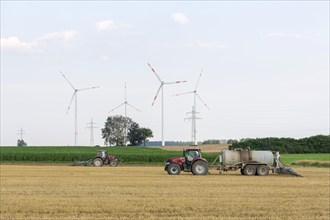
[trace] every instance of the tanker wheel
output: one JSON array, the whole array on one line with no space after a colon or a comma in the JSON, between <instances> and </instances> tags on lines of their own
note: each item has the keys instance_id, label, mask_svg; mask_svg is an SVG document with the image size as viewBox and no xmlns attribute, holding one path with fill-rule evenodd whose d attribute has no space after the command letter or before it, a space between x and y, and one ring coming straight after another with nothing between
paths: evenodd
<instances>
[{"instance_id":1,"label":"tanker wheel","mask_svg":"<svg viewBox=\"0 0 330 220\"><path fill-rule=\"evenodd\" d=\"M257 174L257 175L261 176L265 176L269 174L269 167L265 165L261 165L257 167L257 172L256 170Z\"/></svg>"},{"instance_id":2,"label":"tanker wheel","mask_svg":"<svg viewBox=\"0 0 330 220\"><path fill-rule=\"evenodd\" d=\"M93 161L93 165L97 167L99 167L103 166L103 160L99 158L95 158Z\"/></svg>"},{"instance_id":3,"label":"tanker wheel","mask_svg":"<svg viewBox=\"0 0 330 220\"><path fill-rule=\"evenodd\" d=\"M192 173L195 175L206 175L208 172L208 164L205 162L200 160L195 162L194 163L192 166Z\"/></svg>"},{"instance_id":4,"label":"tanker wheel","mask_svg":"<svg viewBox=\"0 0 330 220\"><path fill-rule=\"evenodd\" d=\"M251 165L247 165L247 167L246 165L243 171L243 174L249 176L251 176L256 174L256 170L255 166Z\"/></svg>"},{"instance_id":5,"label":"tanker wheel","mask_svg":"<svg viewBox=\"0 0 330 220\"><path fill-rule=\"evenodd\" d=\"M167 170L168 174L171 175L179 175L181 171L181 169L179 165L174 163L170 164L169 163Z\"/></svg>"},{"instance_id":6,"label":"tanker wheel","mask_svg":"<svg viewBox=\"0 0 330 220\"><path fill-rule=\"evenodd\" d=\"M115 167L113 166L118 166L118 161L116 160L111 160L109 163L109 165Z\"/></svg>"}]
</instances>

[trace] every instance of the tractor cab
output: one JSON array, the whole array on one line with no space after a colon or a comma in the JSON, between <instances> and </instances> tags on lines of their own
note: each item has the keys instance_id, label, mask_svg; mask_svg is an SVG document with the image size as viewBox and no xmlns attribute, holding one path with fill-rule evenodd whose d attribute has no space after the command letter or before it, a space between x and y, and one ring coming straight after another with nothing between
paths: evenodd
<instances>
[{"instance_id":1,"label":"tractor cab","mask_svg":"<svg viewBox=\"0 0 330 220\"><path fill-rule=\"evenodd\" d=\"M97 156L102 158L103 160L107 158L108 155L107 150L98 150L97 155Z\"/></svg>"},{"instance_id":2,"label":"tractor cab","mask_svg":"<svg viewBox=\"0 0 330 220\"><path fill-rule=\"evenodd\" d=\"M189 149L184 149L183 152L183 157L185 157L185 161L187 165L189 165L193 162L195 158L201 158L201 150L198 148L187 148Z\"/></svg>"}]
</instances>

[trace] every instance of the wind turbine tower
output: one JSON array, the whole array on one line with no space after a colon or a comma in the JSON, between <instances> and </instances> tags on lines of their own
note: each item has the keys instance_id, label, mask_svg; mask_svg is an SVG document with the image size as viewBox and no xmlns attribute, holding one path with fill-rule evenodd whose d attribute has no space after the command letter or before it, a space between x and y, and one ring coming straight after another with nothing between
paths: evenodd
<instances>
[{"instance_id":1,"label":"wind turbine tower","mask_svg":"<svg viewBox=\"0 0 330 220\"><path fill-rule=\"evenodd\" d=\"M85 88L79 89L75 88L73 85L61 71L60 72L61 74L69 84L72 88L74 91L69 105L67 110L67 114L70 109L71 105L73 101L74 98L75 100L75 140L74 145L77 146L78 133L77 129L78 125L77 118L77 96L78 92L87 90L99 88L98 86L94 87Z\"/></svg>"},{"instance_id":2,"label":"wind turbine tower","mask_svg":"<svg viewBox=\"0 0 330 220\"><path fill-rule=\"evenodd\" d=\"M174 95L175 96L177 96L189 94L193 94L194 96L194 104L192 108L192 112L187 113L192 115L191 118L187 118L192 120L192 140L195 146L196 144L197 146L196 132L197 134L196 127L196 119L201 119L196 117L196 113L197 115L198 113L196 110L196 98L198 98L204 106L208 109L210 109L209 108L198 94L197 91L198 86L202 75L203 70L201 72L198 79L197 83L194 90L189 92L182 93Z\"/></svg>"},{"instance_id":3,"label":"wind turbine tower","mask_svg":"<svg viewBox=\"0 0 330 220\"><path fill-rule=\"evenodd\" d=\"M168 82L164 82L159 76L154 69L153 69L149 63L148 64L152 71L155 75L159 81L160 83L160 85L155 96L153 100L152 105L153 107L155 100L156 100L158 95L161 89L162 91L161 95L162 100L161 109L161 122L162 126L161 130L162 142L162 146L165 146L164 135L164 85L170 84L183 83L188 81L182 81Z\"/></svg>"},{"instance_id":4,"label":"wind turbine tower","mask_svg":"<svg viewBox=\"0 0 330 220\"><path fill-rule=\"evenodd\" d=\"M142 113L141 111L132 105L127 102L127 96L126 85L126 81L125 84L125 98L124 102L119 105L113 109L109 111L109 113L112 112L123 105L125 106L125 118L127 118L127 106L128 106L136 110L137 111ZM124 143L126 147L127 139L126 141L127 133L127 125L125 125Z\"/></svg>"},{"instance_id":5,"label":"wind turbine tower","mask_svg":"<svg viewBox=\"0 0 330 220\"><path fill-rule=\"evenodd\" d=\"M94 125L97 124L93 122L93 120L92 118L90 123L88 123L86 124L91 126L85 128L91 129L90 130L90 146L94 146L94 138L93 129L98 127L94 127Z\"/></svg>"}]
</instances>

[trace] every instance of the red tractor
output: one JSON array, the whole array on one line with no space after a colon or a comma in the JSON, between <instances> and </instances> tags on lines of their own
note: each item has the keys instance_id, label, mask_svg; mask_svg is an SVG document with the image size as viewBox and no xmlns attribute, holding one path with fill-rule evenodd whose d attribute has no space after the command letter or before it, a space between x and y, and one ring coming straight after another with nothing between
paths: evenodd
<instances>
[{"instance_id":1,"label":"red tractor","mask_svg":"<svg viewBox=\"0 0 330 220\"><path fill-rule=\"evenodd\" d=\"M97 154L92 160L93 165L97 167L103 166L104 164L112 166L117 166L119 162L118 163L118 159L114 156L112 155L108 155L108 154L107 150L98 150Z\"/></svg>"},{"instance_id":2,"label":"red tractor","mask_svg":"<svg viewBox=\"0 0 330 220\"><path fill-rule=\"evenodd\" d=\"M181 171L187 172L191 172L195 175L206 175L208 172L209 167L206 159L202 158L201 154L201 150L198 148L189 148L183 150L183 157L177 157L168 159L165 166L165 171L167 171L169 175L179 175Z\"/></svg>"}]
</instances>

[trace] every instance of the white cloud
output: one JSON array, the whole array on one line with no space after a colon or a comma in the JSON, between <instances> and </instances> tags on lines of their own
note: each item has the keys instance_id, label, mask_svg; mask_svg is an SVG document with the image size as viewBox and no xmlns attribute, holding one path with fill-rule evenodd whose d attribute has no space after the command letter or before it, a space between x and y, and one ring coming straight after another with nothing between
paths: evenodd
<instances>
[{"instance_id":1,"label":"white cloud","mask_svg":"<svg viewBox=\"0 0 330 220\"><path fill-rule=\"evenodd\" d=\"M36 45L38 43L34 42L30 42L30 43L22 41L17 37L15 36L10 36L12 37L5 38L1 38L1 48L8 49L23 51L32 51Z\"/></svg>"},{"instance_id":2,"label":"white cloud","mask_svg":"<svg viewBox=\"0 0 330 220\"><path fill-rule=\"evenodd\" d=\"M36 38L30 42L25 42L21 40L17 37L15 36L11 36L7 38L1 38L1 49L5 49L14 50L22 52L26 52L37 53L41 52L51 43L67 45L70 42L77 36L78 32L71 30L68 31L56 32L47 33L41 36Z\"/></svg>"},{"instance_id":3,"label":"white cloud","mask_svg":"<svg viewBox=\"0 0 330 220\"><path fill-rule=\"evenodd\" d=\"M37 39L38 42L44 41L43 42L47 41L47 42L51 41L55 42L66 43L74 39L78 34L78 32L71 30L67 31L57 32L54 32L48 33L38 38Z\"/></svg>"},{"instance_id":4,"label":"white cloud","mask_svg":"<svg viewBox=\"0 0 330 220\"><path fill-rule=\"evenodd\" d=\"M308 37L297 33L293 33L277 32L271 32L273 33L268 33L267 32L266 37L270 37L285 38L292 38L301 39L306 38Z\"/></svg>"},{"instance_id":5,"label":"white cloud","mask_svg":"<svg viewBox=\"0 0 330 220\"><path fill-rule=\"evenodd\" d=\"M181 24L179 25L184 25L188 23L189 21L185 14L183 13L174 13L171 15L171 19L176 23Z\"/></svg>"},{"instance_id":6,"label":"white cloud","mask_svg":"<svg viewBox=\"0 0 330 220\"><path fill-rule=\"evenodd\" d=\"M208 49L225 49L227 45L219 43L207 42L199 40L192 40L186 44L186 46L191 47L196 47Z\"/></svg>"},{"instance_id":7,"label":"white cloud","mask_svg":"<svg viewBox=\"0 0 330 220\"><path fill-rule=\"evenodd\" d=\"M96 26L97 31L101 32L102 31L112 30L117 28L118 27L116 23L112 20L103 20L105 21L96 22L95 24L95 28Z\"/></svg>"}]
</instances>

